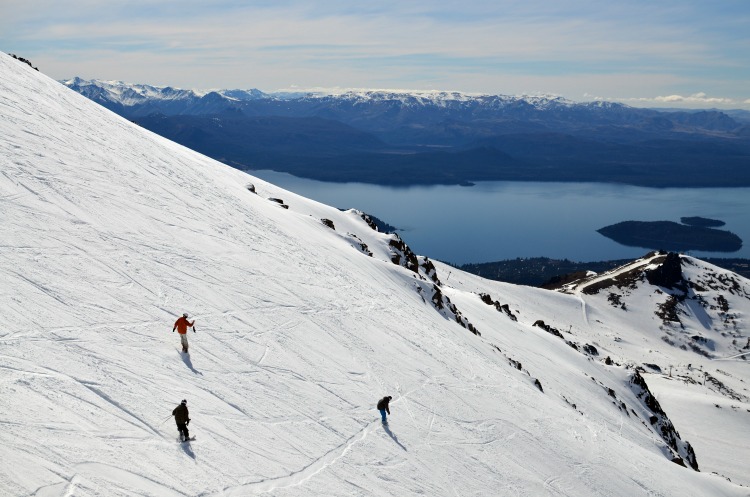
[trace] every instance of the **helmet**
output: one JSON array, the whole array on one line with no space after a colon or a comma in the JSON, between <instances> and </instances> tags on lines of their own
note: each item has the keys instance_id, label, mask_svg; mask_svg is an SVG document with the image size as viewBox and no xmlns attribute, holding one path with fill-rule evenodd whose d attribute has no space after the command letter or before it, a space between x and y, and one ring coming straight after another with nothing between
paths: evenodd
<instances>
[{"instance_id":1,"label":"helmet","mask_svg":"<svg viewBox=\"0 0 750 497\"><path fill-rule=\"evenodd\" d=\"M183 317L186 318L190 317L189 316L188 313L183 313Z\"/></svg>"},{"instance_id":2,"label":"helmet","mask_svg":"<svg viewBox=\"0 0 750 497\"><path fill-rule=\"evenodd\" d=\"M181 402L182 405L186 405L187 401L186 399L183 399Z\"/></svg>"}]
</instances>

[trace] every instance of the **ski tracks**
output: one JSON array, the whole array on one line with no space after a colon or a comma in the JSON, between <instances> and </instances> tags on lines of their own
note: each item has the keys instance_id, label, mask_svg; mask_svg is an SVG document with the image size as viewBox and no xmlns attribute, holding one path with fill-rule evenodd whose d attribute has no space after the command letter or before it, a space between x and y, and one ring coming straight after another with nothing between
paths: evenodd
<instances>
[{"instance_id":1,"label":"ski tracks","mask_svg":"<svg viewBox=\"0 0 750 497\"><path fill-rule=\"evenodd\" d=\"M84 476L89 475L87 479L105 480L112 483L121 488L137 492L143 495L157 495L167 497L185 497L190 494L184 493L143 475L112 466L107 464L94 462L86 462L76 465L75 469ZM84 482L80 481L79 486L83 486ZM91 485L95 488L100 485ZM71 482L78 477L74 477Z\"/></svg>"},{"instance_id":2,"label":"ski tracks","mask_svg":"<svg viewBox=\"0 0 750 497\"><path fill-rule=\"evenodd\" d=\"M587 305L585 301L581 292L577 292L577 296L581 304L581 309L583 322L588 326L589 322L588 320Z\"/></svg>"},{"instance_id":3,"label":"ski tracks","mask_svg":"<svg viewBox=\"0 0 750 497\"><path fill-rule=\"evenodd\" d=\"M143 419L132 412L113 399L108 395L97 388L87 383L80 380L76 380L82 385L97 395L102 399L126 414L130 417L138 421L142 426L132 423L140 428L144 427L148 428L151 432L163 439L163 435L156 429Z\"/></svg>"},{"instance_id":4,"label":"ski tracks","mask_svg":"<svg viewBox=\"0 0 750 497\"><path fill-rule=\"evenodd\" d=\"M288 475L275 478L267 479L227 488L216 494L205 495L209 497L238 497L248 493L261 494L284 488L300 485L338 461L358 442L364 440L376 422L370 422L366 426L343 443L301 469Z\"/></svg>"}]
</instances>

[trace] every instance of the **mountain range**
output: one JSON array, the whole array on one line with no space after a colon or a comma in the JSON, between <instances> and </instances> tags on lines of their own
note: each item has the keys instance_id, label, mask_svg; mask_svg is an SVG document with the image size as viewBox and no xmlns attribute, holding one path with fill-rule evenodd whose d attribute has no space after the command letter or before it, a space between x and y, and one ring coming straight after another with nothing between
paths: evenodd
<instances>
[{"instance_id":1,"label":"mountain range","mask_svg":"<svg viewBox=\"0 0 750 497\"><path fill-rule=\"evenodd\" d=\"M329 496L644 495L749 496L747 462L750 458L750 376L747 369L750 280L692 257L654 252L602 274L589 273L552 291L489 281L414 253L399 235L382 233L364 212L339 210L294 194L144 130L4 54L0 54L0 226L3 234L0 291L3 325L0 335L0 424L0 494L18 496ZM186 398L195 440L181 444L170 412ZM182 352L172 323L185 311L196 321L188 355ZM384 396L391 396L389 424L382 424L374 405Z\"/></svg>"},{"instance_id":2,"label":"mountain range","mask_svg":"<svg viewBox=\"0 0 750 497\"><path fill-rule=\"evenodd\" d=\"M199 91L75 78L62 82L69 88L152 131L242 170L270 169L326 181L355 181L388 185L431 184L458 184L484 180L579 181L607 182L660 187L750 186L750 123L740 111L731 116L722 111L657 111L608 102L577 103L555 96L472 95L458 92L344 91L335 94L292 92L265 93L255 89Z\"/></svg>"}]
</instances>

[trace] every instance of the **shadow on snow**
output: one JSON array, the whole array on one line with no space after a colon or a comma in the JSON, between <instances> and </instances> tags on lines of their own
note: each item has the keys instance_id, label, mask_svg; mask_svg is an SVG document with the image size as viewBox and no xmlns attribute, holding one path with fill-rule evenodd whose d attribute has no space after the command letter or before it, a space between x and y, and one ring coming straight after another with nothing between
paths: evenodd
<instances>
[{"instance_id":1,"label":"shadow on snow","mask_svg":"<svg viewBox=\"0 0 750 497\"><path fill-rule=\"evenodd\" d=\"M387 424L383 424L383 427L385 431L394 441L400 447L405 451L407 451L406 447L403 446L399 441L397 437L390 429L389 425Z\"/></svg>"},{"instance_id":2,"label":"shadow on snow","mask_svg":"<svg viewBox=\"0 0 750 497\"><path fill-rule=\"evenodd\" d=\"M194 367L190 358L189 354L180 352L178 351L179 354L186 366L194 373L200 375L202 375L202 373L194 368Z\"/></svg>"}]
</instances>

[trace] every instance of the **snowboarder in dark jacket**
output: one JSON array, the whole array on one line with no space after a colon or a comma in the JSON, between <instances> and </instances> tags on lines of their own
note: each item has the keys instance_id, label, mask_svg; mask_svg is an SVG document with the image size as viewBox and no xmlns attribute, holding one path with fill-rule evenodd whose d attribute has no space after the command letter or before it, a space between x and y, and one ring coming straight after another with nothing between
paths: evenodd
<instances>
[{"instance_id":1,"label":"snowboarder in dark jacket","mask_svg":"<svg viewBox=\"0 0 750 497\"><path fill-rule=\"evenodd\" d=\"M180 436L182 441L185 441L189 439L189 434L187 426L190 422L189 413L188 409L186 405L187 401L183 399L180 405L175 408L172 413L175 419Z\"/></svg>"},{"instance_id":2,"label":"snowboarder in dark jacket","mask_svg":"<svg viewBox=\"0 0 750 497\"><path fill-rule=\"evenodd\" d=\"M389 408L389 403L392 398L391 396L386 396L380 400L377 404L377 408L380 412L383 424L387 424L386 411L389 416L391 414Z\"/></svg>"}]
</instances>

